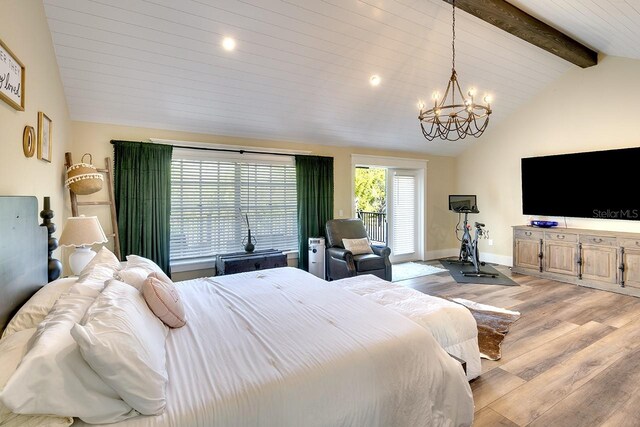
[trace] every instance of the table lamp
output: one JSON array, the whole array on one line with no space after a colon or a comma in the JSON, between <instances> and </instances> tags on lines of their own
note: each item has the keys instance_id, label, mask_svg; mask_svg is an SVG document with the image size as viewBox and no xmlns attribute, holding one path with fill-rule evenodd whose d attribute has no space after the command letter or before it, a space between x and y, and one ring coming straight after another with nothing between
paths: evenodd
<instances>
[{"instance_id":1,"label":"table lamp","mask_svg":"<svg viewBox=\"0 0 640 427\"><path fill-rule=\"evenodd\" d=\"M69 264L74 275L79 275L84 268L96 254L91 248L91 245L108 242L106 236L96 216L81 216L77 217L69 217L64 228L59 240L60 246L75 246L75 251L69 256Z\"/></svg>"}]
</instances>

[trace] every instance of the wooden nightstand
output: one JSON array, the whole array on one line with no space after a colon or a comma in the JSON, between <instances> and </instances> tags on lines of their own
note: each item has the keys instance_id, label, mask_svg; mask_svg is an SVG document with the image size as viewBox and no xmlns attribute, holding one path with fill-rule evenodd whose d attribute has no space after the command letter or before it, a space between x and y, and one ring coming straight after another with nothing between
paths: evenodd
<instances>
[{"instance_id":1,"label":"wooden nightstand","mask_svg":"<svg viewBox=\"0 0 640 427\"><path fill-rule=\"evenodd\" d=\"M251 253L242 252L218 255L216 261L217 275L224 275L252 271L283 267L287 267L287 256L280 251L270 249L255 251Z\"/></svg>"}]
</instances>

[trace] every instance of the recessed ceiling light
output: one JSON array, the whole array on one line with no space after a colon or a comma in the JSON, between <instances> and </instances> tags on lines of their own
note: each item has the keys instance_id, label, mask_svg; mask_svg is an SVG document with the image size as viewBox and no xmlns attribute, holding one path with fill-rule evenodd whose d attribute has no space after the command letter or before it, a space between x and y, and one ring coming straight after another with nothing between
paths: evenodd
<instances>
[{"instance_id":1,"label":"recessed ceiling light","mask_svg":"<svg viewBox=\"0 0 640 427\"><path fill-rule=\"evenodd\" d=\"M233 51L235 49L236 45L236 43L234 39L229 37L225 37L222 42L222 46L225 50L229 51Z\"/></svg>"},{"instance_id":2,"label":"recessed ceiling light","mask_svg":"<svg viewBox=\"0 0 640 427\"><path fill-rule=\"evenodd\" d=\"M381 77L378 75L372 75L370 78L370 84L375 87L376 86L380 85L381 81Z\"/></svg>"}]
</instances>

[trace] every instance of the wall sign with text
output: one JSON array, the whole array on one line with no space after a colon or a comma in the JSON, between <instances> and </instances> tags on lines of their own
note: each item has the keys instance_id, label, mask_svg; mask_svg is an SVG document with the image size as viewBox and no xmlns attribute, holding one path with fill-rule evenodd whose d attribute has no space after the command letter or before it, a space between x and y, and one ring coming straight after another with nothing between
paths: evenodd
<instances>
[{"instance_id":1,"label":"wall sign with text","mask_svg":"<svg viewBox=\"0 0 640 427\"><path fill-rule=\"evenodd\" d=\"M24 97L25 67L4 43L0 39L0 98L15 109L20 111L24 111L25 102Z\"/></svg>"}]
</instances>

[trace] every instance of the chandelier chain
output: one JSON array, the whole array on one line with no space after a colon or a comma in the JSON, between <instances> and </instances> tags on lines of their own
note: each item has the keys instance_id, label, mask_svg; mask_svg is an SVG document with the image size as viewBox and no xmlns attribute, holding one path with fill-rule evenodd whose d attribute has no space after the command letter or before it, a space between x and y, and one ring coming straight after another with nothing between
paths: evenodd
<instances>
[{"instance_id":1,"label":"chandelier chain","mask_svg":"<svg viewBox=\"0 0 640 427\"><path fill-rule=\"evenodd\" d=\"M456 0L449 0L452 6L452 72L445 91L442 97L436 91L433 96L434 104L433 108L426 109L423 103L420 107L419 119L423 135L429 141L438 138L443 140L454 141L472 136L477 138L483 134L489 122L489 117L492 113L489 98L485 95L486 106L474 100L475 90L469 90L467 99L460 86L455 68L455 61L456 53L455 49L456 33L455 29L456 19Z\"/></svg>"},{"instance_id":2,"label":"chandelier chain","mask_svg":"<svg viewBox=\"0 0 640 427\"><path fill-rule=\"evenodd\" d=\"M455 40L456 36L455 27L456 20L455 13L455 0L453 0L452 3L452 72L455 71Z\"/></svg>"}]
</instances>

